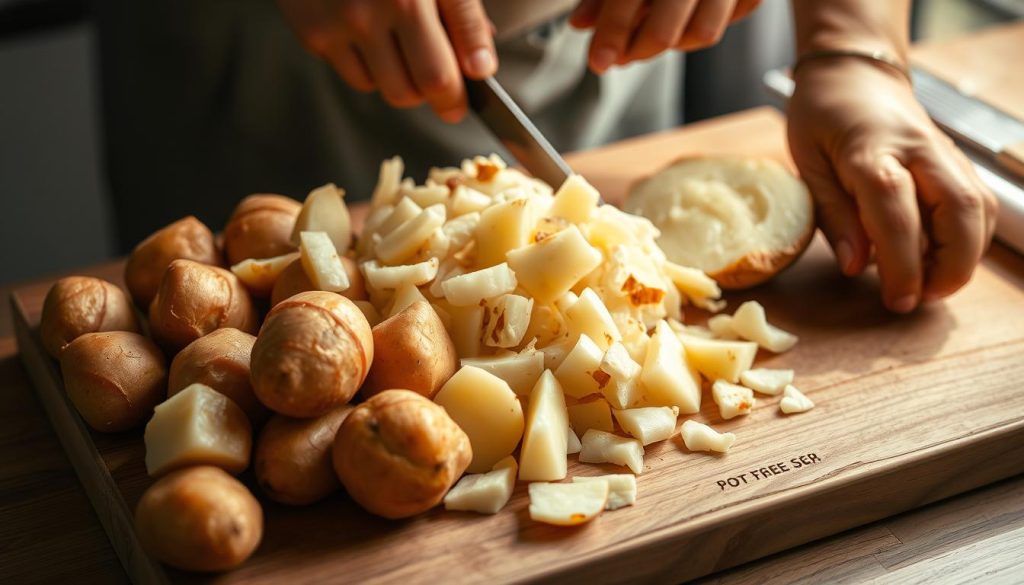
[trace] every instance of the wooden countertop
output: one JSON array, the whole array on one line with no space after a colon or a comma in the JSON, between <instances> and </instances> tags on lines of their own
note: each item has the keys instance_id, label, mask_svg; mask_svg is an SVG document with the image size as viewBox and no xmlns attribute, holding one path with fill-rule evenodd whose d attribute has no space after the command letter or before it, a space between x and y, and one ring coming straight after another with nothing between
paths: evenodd
<instances>
[{"instance_id":1,"label":"wooden countertop","mask_svg":"<svg viewBox=\"0 0 1024 585\"><path fill-rule=\"evenodd\" d=\"M899 580L934 581L935 576L961 581L999 571L1005 575L1024 570L1024 561L1018 553L1024 543L1024 477L1017 477L920 509L770 557L705 579L722 583L817 581L862 582L879 576ZM0 312L0 566L0 582L123 582L128 581L99 523L34 394L17 356L7 311ZM935 69L942 62L979 72L973 64L986 59L964 56L974 45L964 39L942 46L925 46L914 52L917 62ZM981 33L978 38L986 53L993 44L1024 46L1024 24ZM757 113L748 113L708 124L735 124L739 132L746 127L740 122ZM1024 104L1024 88L1017 82L1017 98L1001 98L1012 104ZM1010 254L999 246L992 253L998 255ZM756 140L756 136L737 136L745 141ZM962 78L948 69L946 75ZM1004 47L1002 55L1012 55Z\"/></svg>"}]
</instances>

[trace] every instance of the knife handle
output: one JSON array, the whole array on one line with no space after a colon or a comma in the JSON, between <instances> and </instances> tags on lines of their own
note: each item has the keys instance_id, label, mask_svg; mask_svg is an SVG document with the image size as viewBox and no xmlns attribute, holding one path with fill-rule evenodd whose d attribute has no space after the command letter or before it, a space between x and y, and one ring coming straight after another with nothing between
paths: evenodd
<instances>
[{"instance_id":1,"label":"knife handle","mask_svg":"<svg viewBox=\"0 0 1024 585\"><path fill-rule=\"evenodd\" d=\"M1014 144L1005 146L1002 149L996 156L996 160L1000 166L1020 178L1024 179L1024 142L1019 142Z\"/></svg>"}]
</instances>

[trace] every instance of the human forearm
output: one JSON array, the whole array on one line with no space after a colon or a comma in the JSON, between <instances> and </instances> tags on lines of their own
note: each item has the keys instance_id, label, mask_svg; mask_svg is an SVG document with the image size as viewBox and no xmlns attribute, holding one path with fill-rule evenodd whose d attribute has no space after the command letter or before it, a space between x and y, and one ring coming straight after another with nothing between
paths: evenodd
<instances>
[{"instance_id":1,"label":"human forearm","mask_svg":"<svg viewBox=\"0 0 1024 585\"><path fill-rule=\"evenodd\" d=\"M837 49L886 52L905 63L909 44L909 26L910 0L867 1L859 0L792 0L795 24L797 55L803 55L813 51Z\"/></svg>"}]
</instances>

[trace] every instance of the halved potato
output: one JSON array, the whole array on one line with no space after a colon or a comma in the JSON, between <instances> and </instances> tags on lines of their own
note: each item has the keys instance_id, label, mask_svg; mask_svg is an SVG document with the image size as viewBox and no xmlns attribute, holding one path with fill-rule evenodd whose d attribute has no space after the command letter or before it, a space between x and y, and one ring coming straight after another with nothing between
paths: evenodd
<instances>
[{"instance_id":1,"label":"halved potato","mask_svg":"<svg viewBox=\"0 0 1024 585\"><path fill-rule=\"evenodd\" d=\"M814 231L814 216L812 200L806 186L777 162L767 159L736 157L698 157L681 160L634 186L625 205L626 210L649 218L661 232L658 243L671 261L704 270L724 288L735 289L753 286L766 280L793 262L809 244Z\"/></svg>"}]
</instances>

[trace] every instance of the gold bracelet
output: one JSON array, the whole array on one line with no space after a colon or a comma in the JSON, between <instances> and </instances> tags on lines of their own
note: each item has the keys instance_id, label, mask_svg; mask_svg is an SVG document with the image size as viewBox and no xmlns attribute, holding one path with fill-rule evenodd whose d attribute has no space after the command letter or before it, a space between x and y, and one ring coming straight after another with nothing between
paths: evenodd
<instances>
[{"instance_id":1,"label":"gold bracelet","mask_svg":"<svg viewBox=\"0 0 1024 585\"><path fill-rule=\"evenodd\" d=\"M791 69L791 75L794 79L797 72L801 66L810 61L821 59L841 57L850 57L864 60L887 67L895 71L912 83L912 79L909 67L890 53L880 50L819 49L810 51L799 56Z\"/></svg>"}]
</instances>

